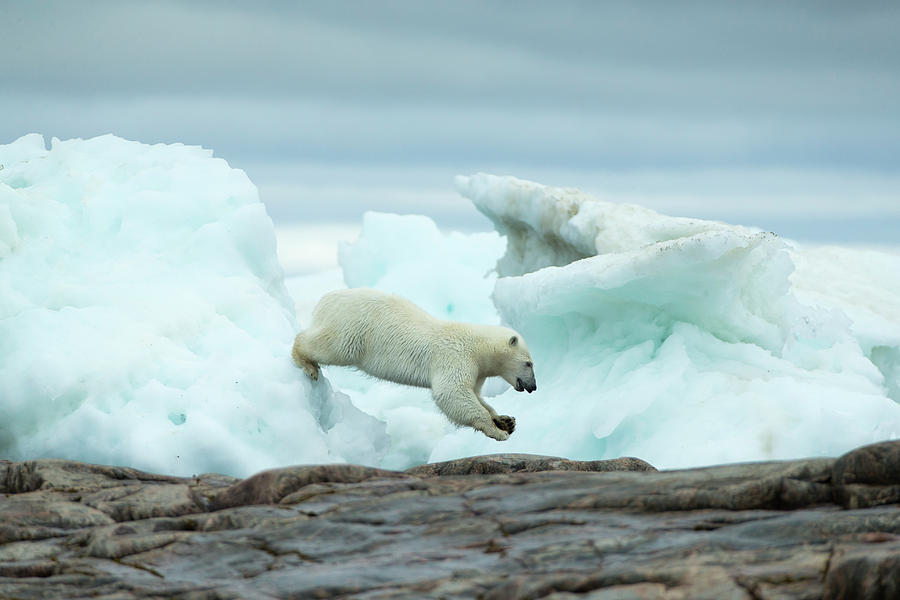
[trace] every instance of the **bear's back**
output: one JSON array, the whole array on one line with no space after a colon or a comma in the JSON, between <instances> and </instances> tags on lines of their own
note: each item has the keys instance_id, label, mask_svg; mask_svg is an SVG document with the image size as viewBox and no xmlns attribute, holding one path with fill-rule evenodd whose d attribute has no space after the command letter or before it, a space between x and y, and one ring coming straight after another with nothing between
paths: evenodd
<instances>
[{"instance_id":1,"label":"bear's back","mask_svg":"<svg viewBox=\"0 0 900 600\"><path fill-rule=\"evenodd\" d=\"M429 387L433 342L442 323L411 302L399 296L365 288L357 288L332 292L322 297L313 314L314 327L324 329L341 338L340 343L358 368L371 375L399 383L424 387Z\"/></svg>"},{"instance_id":2,"label":"bear's back","mask_svg":"<svg viewBox=\"0 0 900 600\"><path fill-rule=\"evenodd\" d=\"M412 302L400 296L366 288L354 288L330 292L323 296L313 312L314 321L322 317L338 315L345 319L362 318L371 325L400 322L416 326L437 325L437 320Z\"/></svg>"}]
</instances>

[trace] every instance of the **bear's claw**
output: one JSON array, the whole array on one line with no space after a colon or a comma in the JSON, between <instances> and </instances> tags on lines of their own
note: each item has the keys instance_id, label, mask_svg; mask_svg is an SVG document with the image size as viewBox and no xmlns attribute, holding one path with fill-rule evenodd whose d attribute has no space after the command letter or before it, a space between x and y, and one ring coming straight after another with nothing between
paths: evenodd
<instances>
[{"instance_id":1,"label":"bear's claw","mask_svg":"<svg viewBox=\"0 0 900 600\"><path fill-rule=\"evenodd\" d=\"M494 424L495 424L497 428L510 434L514 433L516 421L514 417L505 415L500 415L492 420Z\"/></svg>"}]
</instances>

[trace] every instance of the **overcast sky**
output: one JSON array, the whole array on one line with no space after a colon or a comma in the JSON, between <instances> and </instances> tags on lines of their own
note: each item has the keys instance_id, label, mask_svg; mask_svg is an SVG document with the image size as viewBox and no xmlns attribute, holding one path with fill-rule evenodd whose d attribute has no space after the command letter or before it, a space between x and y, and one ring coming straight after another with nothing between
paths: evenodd
<instances>
[{"instance_id":1,"label":"overcast sky","mask_svg":"<svg viewBox=\"0 0 900 600\"><path fill-rule=\"evenodd\" d=\"M580 186L613 199L641 202L665 211L748 222L795 237L824 240L887 243L900 238L900 2L673 2L397 0L300 2L0 0L0 144L33 131L65 139L110 133L145 142L181 142L205 146L250 174L275 221L356 222L365 208L430 214L446 226L468 228L485 225L452 190L453 174L483 171L511 174L552 184Z\"/></svg>"}]
</instances>

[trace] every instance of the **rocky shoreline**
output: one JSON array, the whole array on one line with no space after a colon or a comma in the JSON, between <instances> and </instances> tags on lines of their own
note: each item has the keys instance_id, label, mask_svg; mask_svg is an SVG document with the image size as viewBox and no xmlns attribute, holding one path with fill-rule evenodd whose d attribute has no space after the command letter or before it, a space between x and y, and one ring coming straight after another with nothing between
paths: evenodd
<instances>
[{"instance_id":1,"label":"rocky shoreline","mask_svg":"<svg viewBox=\"0 0 900 600\"><path fill-rule=\"evenodd\" d=\"M900 442L887 442L857 449L841 457L736 465L662 472L635 458L583 462L528 455L495 455L427 465L400 472L349 465L300 466L263 472L243 480L220 475L180 478L62 460L0 461L0 598L368 598L439 598L666 599L899 598L900 590Z\"/></svg>"}]
</instances>

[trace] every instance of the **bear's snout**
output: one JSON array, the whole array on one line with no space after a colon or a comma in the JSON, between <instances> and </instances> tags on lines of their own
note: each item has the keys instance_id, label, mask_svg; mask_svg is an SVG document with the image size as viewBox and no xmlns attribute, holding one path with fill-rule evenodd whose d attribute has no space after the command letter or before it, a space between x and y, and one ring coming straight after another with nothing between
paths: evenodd
<instances>
[{"instance_id":1,"label":"bear's snout","mask_svg":"<svg viewBox=\"0 0 900 600\"><path fill-rule=\"evenodd\" d=\"M529 393L531 393L537 389L536 382L532 381L527 384L520 378L517 378L516 381L515 390L518 392L526 391Z\"/></svg>"}]
</instances>

